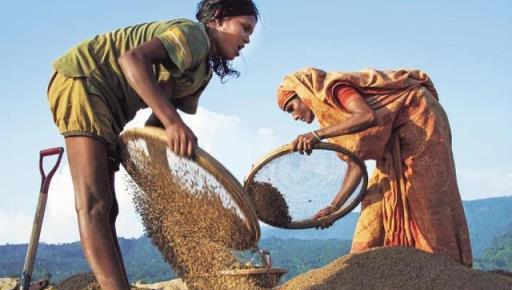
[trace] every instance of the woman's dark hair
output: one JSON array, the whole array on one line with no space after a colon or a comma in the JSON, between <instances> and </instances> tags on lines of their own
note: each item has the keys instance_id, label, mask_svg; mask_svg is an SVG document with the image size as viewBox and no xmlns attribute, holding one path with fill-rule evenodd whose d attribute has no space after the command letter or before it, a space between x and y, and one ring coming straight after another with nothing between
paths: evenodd
<instances>
[{"instance_id":1,"label":"woman's dark hair","mask_svg":"<svg viewBox=\"0 0 512 290\"><path fill-rule=\"evenodd\" d=\"M197 20L205 24L214 20L234 16L254 16L258 20L259 13L256 6L252 0L203 0L198 3L196 15ZM210 66L215 73L222 79L226 76L234 76L238 77L241 73L231 68L231 64L229 61L218 56L209 56L209 62Z\"/></svg>"}]
</instances>

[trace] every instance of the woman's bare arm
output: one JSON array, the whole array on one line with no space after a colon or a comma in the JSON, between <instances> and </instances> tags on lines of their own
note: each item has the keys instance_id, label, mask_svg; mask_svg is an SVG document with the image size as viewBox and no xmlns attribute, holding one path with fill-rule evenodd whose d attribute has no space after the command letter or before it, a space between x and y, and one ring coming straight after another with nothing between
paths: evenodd
<instances>
[{"instance_id":1,"label":"woman's bare arm","mask_svg":"<svg viewBox=\"0 0 512 290\"><path fill-rule=\"evenodd\" d=\"M316 131L321 139L335 137L343 135L351 134L360 132L371 127L375 125L375 115L373 110L369 107L364 99L359 95L355 95L350 98L347 102L344 107L352 115L341 123L331 126L320 129Z\"/></svg>"},{"instance_id":2,"label":"woman's bare arm","mask_svg":"<svg viewBox=\"0 0 512 290\"><path fill-rule=\"evenodd\" d=\"M360 167L356 163L352 161L347 161L348 168L345 174L344 179L342 185L340 189L330 204L326 207L317 212L311 219L316 220L322 217L327 216L331 214L341 208L350 196L351 193L356 189L360 182L363 174L363 172ZM332 223L332 221L327 221L319 227L324 228L329 227Z\"/></svg>"},{"instance_id":3,"label":"woman's bare arm","mask_svg":"<svg viewBox=\"0 0 512 290\"><path fill-rule=\"evenodd\" d=\"M153 71L153 64L170 62L166 51L160 40L155 38L133 49L128 51L118 58L118 62L127 80L132 87L147 105L152 109L154 114L166 130L170 149L175 153L181 156L192 156L193 150L197 143L197 138L189 128L184 123L174 107L167 98L166 93L163 88L159 85Z\"/></svg>"},{"instance_id":4,"label":"woman's bare arm","mask_svg":"<svg viewBox=\"0 0 512 290\"><path fill-rule=\"evenodd\" d=\"M332 206L338 209L344 204L352 192L356 189L360 182L362 177L363 173L359 165L358 165L353 161L347 161L348 168L344 178L342 185L339 191L331 203Z\"/></svg>"},{"instance_id":5,"label":"woman's bare arm","mask_svg":"<svg viewBox=\"0 0 512 290\"><path fill-rule=\"evenodd\" d=\"M350 117L340 123L300 135L292 142L292 151L297 151L301 154L305 152L310 154L314 145L322 139L357 133L376 125L375 115L374 111L368 106L366 102L359 94L353 96L344 104L344 108L350 113Z\"/></svg>"}]
</instances>

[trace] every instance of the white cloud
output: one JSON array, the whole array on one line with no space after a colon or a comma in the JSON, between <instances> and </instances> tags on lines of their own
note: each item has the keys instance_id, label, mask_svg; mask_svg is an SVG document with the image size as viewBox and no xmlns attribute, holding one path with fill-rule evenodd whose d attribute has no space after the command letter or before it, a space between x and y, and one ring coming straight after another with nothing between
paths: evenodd
<instances>
[{"instance_id":1,"label":"white cloud","mask_svg":"<svg viewBox=\"0 0 512 290\"><path fill-rule=\"evenodd\" d=\"M51 181L41 233L39 241L47 243L64 243L78 241L79 235L74 204L74 194L69 167L63 159L63 166L55 175ZM116 227L119 236L131 238L140 236L142 233L142 226L139 218L135 211L130 197L124 188L121 178L123 169L116 176L116 194L120 209L120 213L117 220ZM8 231L1 231L0 238L0 244L11 243L28 243L32 228L34 213L18 212L13 213L0 213L0 228L4 229L8 228L14 230Z\"/></svg>"},{"instance_id":2,"label":"white cloud","mask_svg":"<svg viewBox=\"0 0 512 290\"><path fill-rule=\"evenodd\" d=\"M64 157L61 163L61 167L52 178L47 199L39 242L56 243L61 243L75 241L79 239L74 212L74 205L73 192L69 168ZM0 236L0 244L5 243L28 243L32 229L36 206L35 203L32 212L17 212L0 214L0 228L10 228L11 231L2 234L7 236ZM34 203L38 200L34 198Z\"/></svg>"},{"instance_id":3,"label":"white cloud","mask_svg":"<svg viewBox=\"0 0 512 290\"><path fill-rule=\"evenodd\" d=\"M260 128L259 130L258 128L258 133L260 136L271 137L273 134L273 130L269 128Z\"/></svg>"},{"instance_id":4,"label":"white cloud","mask_svg":"<svg viewBox=\"0 0 512 290\"><path fill-rule=\"evenodd\" d=\"M71 242L79 240L77 221L74 204L74 192L71 180L71 176L68 164L62 161L61 170L58 171L53 178L49 189L47 205L40 241L50 243L56 243Z\"/></svg>"},{"instance_id":5,"label":"white cloud","mask_svg":"<svg viewBox=\"0 0 512 290\"><path fill-rule=\"evenodd\" d=\"M7 243L15 244L20 243L27 243L29 239L33 218L25 213L21 212L10 213L6 213L0 212L0 229L4 229L0 233L0 245ZM4 230L9 229L11 230Z\"/></svg>"}]
</instances>

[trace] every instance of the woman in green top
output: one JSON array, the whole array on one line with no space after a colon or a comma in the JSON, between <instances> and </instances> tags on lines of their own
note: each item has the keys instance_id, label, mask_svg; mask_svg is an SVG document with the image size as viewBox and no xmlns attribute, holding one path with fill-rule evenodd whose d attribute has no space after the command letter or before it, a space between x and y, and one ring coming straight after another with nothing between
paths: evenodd
<instances>
[{"instance_id":1,"label":"woman in green top","mask_svg":"<svg viewBox=\"0 0 512 290\"><path fill-rule=\"evenodd\" d=\"M241 49L248 43L257 22L258 11L252 0L203 0L198 5L197 22L185 19L141 24L99 35L84 41L69 51L54 63L55 72L49 85L48 98L54 121L64 138L75 191L75 202L83 251L102 289L128 289L129 285L117 241L115 222L118 211L114 188L115 157L116 153L115 142L125 124L134 117L137 110L149 106L153 112L150 122L157 122L166 129L170 150L181 156L191 156L198 139L177 113L177 109L192 114L196 112L199 96L210 80L213 71L221 78L230 75L238 76L238 72L230 68L230 61L239 55Z\"/></svg>"}]
</instances>

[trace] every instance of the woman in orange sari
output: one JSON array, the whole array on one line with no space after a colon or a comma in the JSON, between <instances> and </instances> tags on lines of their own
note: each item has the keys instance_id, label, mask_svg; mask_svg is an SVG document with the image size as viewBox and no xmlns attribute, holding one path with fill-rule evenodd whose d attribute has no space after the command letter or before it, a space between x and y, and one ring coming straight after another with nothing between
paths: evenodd
<instances>
[{"instance_id":1,"label":"woman in orange sari","mask_svg":"<svg viewBox=\"0 0 512 290\"><path fill-rule=\"evenodd\" d=\"M285 76L278 90L278 104L281 109L291 114L295 120L311 123L317 117L320 129L298 136L293 142L293 150L310 153L314 144L324 139L348 149L364 160L376 159L376 168L371 177L366 194L362 201L362 211L356 227L351 252L359 252L370 248L384 246L406 246L449 257L467 266L473 265L468 229L457 184L451 144L451 134L447 116L439 102L437 93L428 75L418 70L381 71L370 69L352 73L338 72L325 72L311 67ZM317 213L313 219L327 216L341 206L347 197L348 188L362 177L357 167L350 164L341 190L334 198L331 204ZM321 227L328 227L333 222L327 222Z\"/></svg>"}]
</instances>

